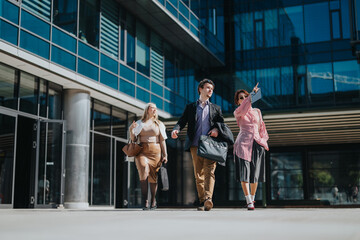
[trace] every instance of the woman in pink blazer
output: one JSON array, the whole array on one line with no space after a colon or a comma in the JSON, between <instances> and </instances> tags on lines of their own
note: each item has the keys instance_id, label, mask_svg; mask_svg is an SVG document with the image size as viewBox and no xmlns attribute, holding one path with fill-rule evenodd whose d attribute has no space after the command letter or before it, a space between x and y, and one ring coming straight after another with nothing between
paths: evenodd
<instances>
[{"instance_id":1,"label":"woman in pink blazer","mask_svg":"<svg viewBox=\"0 0 360 240\"><path fill-rule=\"evenodd\" d=\"M269 137L264 123L262 117L261 111L256 108L252 108L252 97L256 95L259 89L257 84L250 94L245 90L240 90L236 91L234 100L236 105L238 105L234 113L240 131L236 139L234 146L234 152L236 171L236 177L241 183L247 204L248 210L254 210L254 201L257 188L259 182L265 182L265 150L269 150L267 142ZM249 182L250 184L250 192L249 189Z\"/></svg>"}]
</instances>

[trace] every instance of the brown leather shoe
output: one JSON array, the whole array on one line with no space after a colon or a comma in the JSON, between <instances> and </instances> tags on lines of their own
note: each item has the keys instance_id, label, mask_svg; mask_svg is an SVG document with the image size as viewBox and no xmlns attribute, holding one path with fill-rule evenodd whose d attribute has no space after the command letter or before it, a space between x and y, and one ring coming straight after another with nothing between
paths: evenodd
<instances>
[{"instance_id":1,"label":"brown leather shoe","mask_svg":"<svg viewBox=\"0 0 360 240\"><path fill-rule=\"evenodd\" d=\"M206 200L204 204L205 210L206 211L210 211L213 207L213 203L211 199L210 198Z\"/></svg>"}]
</instances>

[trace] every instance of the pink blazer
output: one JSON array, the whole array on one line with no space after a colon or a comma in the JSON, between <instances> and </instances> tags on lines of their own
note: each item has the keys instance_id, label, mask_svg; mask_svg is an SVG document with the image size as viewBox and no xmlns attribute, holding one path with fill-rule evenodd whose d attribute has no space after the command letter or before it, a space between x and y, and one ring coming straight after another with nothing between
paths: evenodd
<instances>
[{"instance_id":1,"label":"pink blazer","mask_svg":"<svg viewBox=\"0 0 360 240\"><path fill-rule=\"evenodd\" d=\"M254 139L259 145L261 145L267 150L269 150L267 142L269 138L265 125L263 121L261 111L256 108L252 108L251 103L251 94L243 102L234 112L234 115L237 121L237 124L240 129L240 131L236 139L234 146L234 152L238 157L248 161L251 161L252 148Z\"/></svg>"}]
</instances>

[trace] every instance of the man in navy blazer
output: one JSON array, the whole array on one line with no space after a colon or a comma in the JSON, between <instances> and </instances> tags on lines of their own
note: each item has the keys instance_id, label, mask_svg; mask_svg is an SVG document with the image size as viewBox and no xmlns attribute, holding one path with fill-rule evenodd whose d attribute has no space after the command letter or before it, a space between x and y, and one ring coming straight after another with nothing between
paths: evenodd
<instances>
[{"instance_id":1,"label":"man in navy blazer","mask_svg":"<svg viewBox=\"0 0 360 240\"><path fill-rule=\"evenodd\" d=\"M182 115L173 129L171 136L174 140L178 137L178 133L188 124L187 134L187 138L185 146L186 151L190 150L193 162L197 190L200 203L198 210L203 210L208 211L212 209L213 205L212 198L215 182L215 176L216 162L199 156L197 154L198 142L201 135L209 135L213 137L218 137L219 131L216 127L216 123L223 123L224 121L221 110L219 106L210 102L209 100L213 93L215 85L210 79L203 79L198 86L199 99L195 102L188 104L185 109Z\"/></svg>"}]
</instances>

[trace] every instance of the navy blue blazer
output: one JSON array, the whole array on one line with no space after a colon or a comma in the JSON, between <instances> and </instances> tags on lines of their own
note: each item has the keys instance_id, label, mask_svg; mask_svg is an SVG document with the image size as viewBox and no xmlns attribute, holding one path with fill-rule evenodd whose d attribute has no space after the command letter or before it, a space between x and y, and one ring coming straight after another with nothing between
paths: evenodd
<instances>
[{"instance_id":1,"label":"navy blue blazer","mask_svg":"<svg viewBox=\"0 0 360 240\"><path fill-rule=\"evenodd\" d=\"M196 112L197 106L197 102L192 102L194 103L187 104L185 109L182 115L175 126L174 126L173 130L176 130L181 131L188 123L187 133L187 137L185 147L185 151L189 151L195 135L195 131L197 116L197 110ZM217 105L210 102L209 103L209 112L210 130L216 127L216 123L222 123L225 121L224 120L220 106Z\"/></svg>"}]
</instances>

